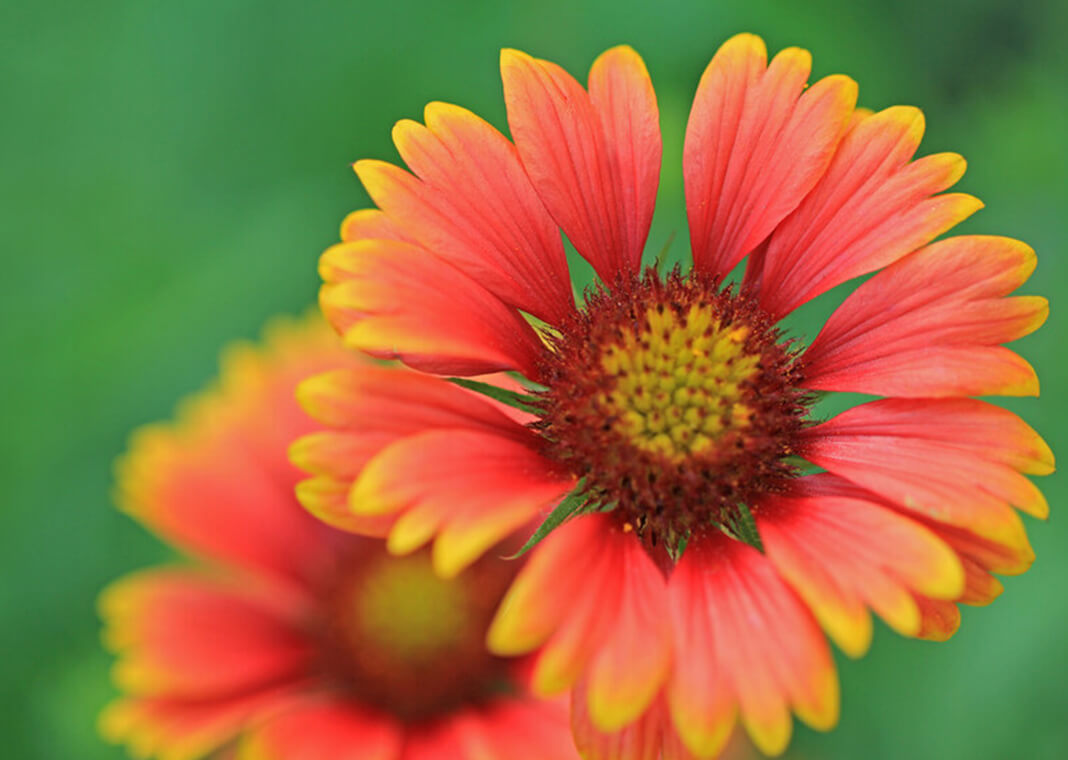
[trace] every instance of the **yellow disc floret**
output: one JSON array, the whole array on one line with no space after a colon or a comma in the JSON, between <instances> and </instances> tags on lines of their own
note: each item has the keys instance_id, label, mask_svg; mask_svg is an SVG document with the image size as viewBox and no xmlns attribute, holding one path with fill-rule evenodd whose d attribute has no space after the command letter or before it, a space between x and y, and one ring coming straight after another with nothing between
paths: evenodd
<instances>
[{"instance_id":1,"label":"yellow disc floret","mask_svg":"<svg viewBox=\"0 0 1068 760\"><path fill-rule=\"evenodd\" d=\"M749 330L748 326L723 325L708 304L694 304L681 316L662 306L650 307L646 313L647 328L624 330L622 341L605 348L600 362L604 371L616 379L615 387L603 394L601 401L617 429L642 450L657 453L673 461L680 461L695 453L707 452L727 429L745 429L753 412L743 401L743 384L757 372L760 356L745 353L745 345Z\"/></svg>"}]
</instances>

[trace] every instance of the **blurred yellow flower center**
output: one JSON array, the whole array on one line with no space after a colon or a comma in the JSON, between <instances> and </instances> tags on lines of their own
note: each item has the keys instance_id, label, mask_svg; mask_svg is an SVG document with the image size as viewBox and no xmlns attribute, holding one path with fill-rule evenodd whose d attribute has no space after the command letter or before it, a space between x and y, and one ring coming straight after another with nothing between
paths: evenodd
<instances>
[{"instance_id":1,"label":"blurred yellow flower center","mask_svg":"<svg viewBox=\"0 0 1068 760\"><path fill-rule=\"evenodd\" d=\"M406 720L422 720L447 712L461 704L476 704L510 687L505 662L491 655L485 647L486 629L501 597L515 570L501 560L486 557L455 578L444 581L434 573L428 549L403 557L390 556L384 548L369 540L361 543L348 564L338 568L338 581L326 601L321 665L326 675L364 701Z\"/></svg>"},{"instance_id":2,"label":"blurred yellow flower center","mask_svg":"<svg viewBox=\"0 0 1068 760\"><path fill-rule=\"evenodd\" d=\"M659 304L646 310L646 324L639 329L624 329L621 341L605 348L601 358L602 369L616 380L613 388L601 395L600 401L614 427L637 447L677 462L710 449L726 429L740 430L748 426L753 411L743 402L743 383L756 373L760 356L744 352L748 326L722 325L708 304L694 304L681 315Z\"/></svg>"},{"instance_id":3,"label":"blurred yellow flower center","mask_svg":"<svg viewBox=\"0 0 1068 760\"><path fill-rule=\"evenodd\" d=\"M387 651L397 659L413 665L430 661L457 646L470 634L471 618L468 595L462 583L441 579L436 576L426 555L419 554L401 558L385 557L369 570L359 594L353 601L353 626L367 646L380 651Z\"/></svg>"}]
</instances>

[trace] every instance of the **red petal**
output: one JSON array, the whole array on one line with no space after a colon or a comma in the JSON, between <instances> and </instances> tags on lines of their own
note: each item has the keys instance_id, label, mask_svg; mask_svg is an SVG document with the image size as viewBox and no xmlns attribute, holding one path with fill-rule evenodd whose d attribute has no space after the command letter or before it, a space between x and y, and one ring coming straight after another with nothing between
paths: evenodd
<instances>
[{"instance_id":1,"label":"red petal","mask_svg":"<svg viewBox=\"0 0 1068 760\"><path fill-rule=\"evenodd\" d=\"M246 735L240 745L239 756L242 760L340 760L396 760L402 750L403 728L388 718L364 709L351 702L308 702L267 720Z\"/></svg>"},{"instance_id":2,"label":"red petal","mask_svg":"<svg viewBox=\"0 0 1068 760\"><path fill-rule=\"evenodd\" d=\"M764 497L757 509L757 520L768 558L808 605L825 629L847 654L859 657L869 646L872 629L866 606L871 606L886 617L888 623L904 635L918 635L921 623L909 595L912 590L945 600L958 599L964 588L965 575L957 554L923 525L862 496L845 496L835 493L832 475L823 474L801 478L790 495Z\"/></svg>"},{"instance_id":3,"label":"red petal","mask_svg":"<svg viewBox=\"0 0 1068 760\"><path fill-rule=\"evenodd\" d=\"M460 754L451 754L439 752L425 754L421 760L439 760L446 758L461 760L552 760L575 757L575 751L568 727L567 708L558 701L503 698L495 702L481 707L470 707L450 716L448 729L454 738Z\"/></svg>"},{"instance_id":4,"label":"red petal","mask_svg":"<svg viewBox=\"0 0 1068 760\"><path fill-rule=\"evenodd\" d=\"M462 744L462 738L456 730L455 721L439 720L412 726L407 734L401 760L437 760L441 758L455 758L459 760L468 760Z\"/></svg>"},{"instance_id":5,"label":"red petal","mask_svg":"<svg viewBox=\"0 0 1068 760\"><path fill-rule=\"evenodd\" d=\"M611 284L621 272L637 272L652 215L659 178L661 144L655 96L644 63L629 47L616 47L601 55L591 68L589 93L559 66L507 48L501 55L501 69L510 128L526 172L546 207L580 253L592 264L603 281Z\"/></svg>"},{"instance_id":6,"label":"red petal","mask_svg":"<svg viewBox=\"0 0 1068 760\"><path fill-rule=\"evenodd\" d=\"M549 610L556 622L551 629L551 636L538 654L533 674L533 688L539 694L554 694L569 688L586 672L597 657L603 643L616 635L616 624L624 604L624 556L628 553L626 543L634 540L604 515L587 515L572 521L570 536L560 542L568 552L553 552L556 561L550 576L555 589L568 587L567 602L562 609ZM524 619L544 608L540 606L526 611L519 609L520 592L509 592L488 637L491 644L515 642L506 635L532 627L523 625ZM561 561L576 549L578 561L566 566ZM515 587L522 588L523 572ZM538 572L550 575L543 565ZM581 547L576 539L586 539Z\"/></svg>"},{"instance_id":7,"label":"red petal","mask_svg":"<svg viewBox=\"0 0 1068 760\"><path fill-rule=\"evenodd\" d=\"M933 641L946 641L958 630L961 620L960 610L957 605L952 602L927 598L921 595L917 595L916 600L920 613L920 627L916 637Z\"/></svg>"},{"instance_id":8,"label":"red petal","mask_svg":"<svg viewBox=\"0 0 1068 760\"><path fill-rule=\"evenodd\" d=\"M660 700L653 703L639 718L620 730L605 731L598 727L588 711L589 700L583 683L574 690L572 697L571 722L576 746L584 760L656 760L660 757L666 715Z\"/></svg>"},{"instance_id":9,"label":"red petal","mask_svg":"<svg viewBox=\"0 0 1068 760\"><path fill-rule=\"evenodd\" d=\"M973 197L959 194L930 197L954 184L964 172L964 160L956 154L935 154L910 163L925 128L922 113L911 107L894 107L856 121L841 142L830 165L814 189L776 229L771 238L761 272L760 304L778 318L810 299L851 278L879 269L932 240L976 211L982 204Z\"/></svg>"},{"instance_id":10,"label":"red petal","mask_svg":"<svg viewBox=\"0 0 1068 760\"><path fill-rule=\"evenodd\" d=\"M928 524L946 543L953 547L966 562L973 562L985 571L1009 575L1019 575L1029 569L1035 559L1035 555L1029 544L1018 545L1008 545L983 538L968 530L928 520ZM987 587L987 594L991 593L995 596L1000 592L1000 588L993 587L989 580L971 579L973 593L983 593L977 591L976 586ZM966 588L966 595L970 592Z\"/></svg>"},{"instance_id":11,"label":"red petal","mask_svg":"<svg viewBox=\"0 0 1068 760\"><path fill-rule=\"evenodd\" d=\"M559 232L525 175L513 145L493 127L466 109L442 103L430 103L425 110L426 127L408 119L398 123L392 133L399 152L417 178L390 164L378 161L360 161L354 167L374 201L403 234L461 270L504 301L556 325L575 309L568 269Z\"/></svg>"},{"instance_id":12,"label":"red petal","mask_svg":"<svg viewBox=\"0 0 1068 760\"><path fill-rule=\"evenodd\" d=\"M981 563L966 556L962 556L962 562L966 576L966 583L964 592L958 601L965 604L981 606L989 604L1000 595L1003 590L1003 586L998 579L994 578Z\"/></svg>"},{"instance_id":13,"label":"red petal","mask_svg":"<svg viewBox=\"0 0 1068 760\"><path fill-rule=\"evenodd\" d=\"M350 242L362 239L390 239L402 241L410 240L404 235L403 230L395 225L380 209L362 209L353 212L346 216L340 227L340 239L345 242Z\"/></svg>"},{"instance_id":14,"label":"red petal","mask_svg":"<svg viewBox=\"0 0 1068 760\"><path fill-rule=\"evenodd\" d=\"M338 244L324 252L320 268L326 282L320 291L320 304L329 321L341 332L347 344L381 358L397 358L418 369L431 373L474 375L501 370L518 370L532 377L542 345L534 330L518 313L460 271L418 246L390 240L362 240Z\"/></svg>"},{"instance_id":15,"label":"red petal","mask_svg":"<svg viewBox=\"0 0 1068 760\"><path fill-rule=\"evenodd\" d=\"M376 515L406 511L392 527L388 543L391 550L404 554L419 547L432 535L437 534L433 552L434 568L442 575L453 576L502 539L532 519L545 506L556 501L575 486L573 478L561 472L529 446L497 434L462 430L434 430L405 438L387 447L368 464L354 483L349 498L350 508L359 514Z\"/></svg>"},{"instance_id":16,"label":"red petal","mask_svg":"<svg viewBox=\"0 0 1068 760\"><path fill-rule=\"evenodd\" d=\"M596 550L611 528L605 516L589 515L570 520L556 529L534 549L501 603L487 637L489 649L499 655L516 655L528 653L539 647L554 634L568 615L584 616L583 610L595 610L601 593L598 582L604 575L605 553ZM562 595L556 591L560 588L569 588L571 593Z\"/></svg>"},{"instance_id":17,"label":"red petal","mask_svg":"<svg viewBox=\"0 0 1068 760\"><path fill-rule=\"evenodd\" d=\"M309 413L323 423L339 429L312 434L294 443L290 451L293 461L307 471L318 475L298 485L297 496L308 510L332 526L365 535L390 536L396 528L411 539L412 522L419 516L404 516L401 524L396 513L370 514L354 512L349 498L353 480L358 479L372 461L395 443L432 431L477 432L527 451L536 441L532 433L504 412L499 404L448 382L400 368L371 365L314 376L300 385L296 394ZM488 529L499 530L500 520L519 520L516 510L499 510L491 520L472 522L473 515L456 514L443 548L461 536L469 538ZM434 524L432 534L441 525Z\"/></svg>"},{"instance_id":18,"label":"red petal","mask_svg":"<svg viewBox=\"0 0 1068 760\"><path fill-rule=\"evenodd\" d=\"M671 633L668 614L664 575L650 558L641 542L631 534L613 532L619 554L621 593L619 605L612 615L612 625L608 634L601 639L588 671L586 687L591 718L600 730L617 730L634 720L646 710L664 682L671 664Z\"/></svg>"},{"instance_id":19,"label":"red petal","mask_svg":"<svg viewBox=\"0 0 1068 760\"><path fill-rule=\"evenodd\" d=\"M302 469L313 474L322 474L344 479L353 479L373 457L385 446L397 437L384 432L358 432L320 431L300 438L290 448L290 459Z\"/></svg>"},{"instance_id":20,"label":"red petal","mask_svg":"<svg viewBox=\"0 0 1068 760\"><path fill-rule=\"evenodd\" d=\"M716 756L724 746L736 723L738 709L737 696L723 662L733 655L725 650L726 640L719 632L719 621L713 619L711 604L708 598L709 587L696 570L697 560L690 560L681 572L677 569L670 580L669 591L672 607L676 655L672 675L667 691L672 721L677 731L687 746L700 756Z\"/></svg>"},{"instance_id":21,"label":"red petal","mask_svg":"<svg viewBox=\"0 0 1068 760\"><path fill-rule=\"evenodd\" d=\"M1008 238L969 236L938 241L904 258L865 282L836 310L805 354L806 388L913 397L959 396L1001 394L1038 395L1038 381L1032 368L1015 354L997 346L1032 332L1044 321L1049 311L1046 299L1035 297L1002 298L1022 284L1034 269L1034 253L1029 246Z\"/></svg>"},{"instance_id":22,"label":"red petal","mask_svg":"<svg viewBox=\"0 0 1068 760\"><path fill-rule=\"evenodd\" d=\"M395 367L365 365L338 371L323 373L305 380L297 387L297 397L307 413L324 424L344 430L351 435L374 440L391 440L432 429L456 428L488 431L523 441L532 441L530 432L509 418L485 398L446 381Z\"/></svg>"},{"instance_id":23,"label":"red petal","mask_svg":"<svg viewBox=\"0 0 1068 760\"><path fill-rule=\"evenodd\" d=\"M719 49L701 78L688 122L683 159L687 208L695 267L724 276L748 253L754 249L801 201L825 171L852 112L857 96L856 83L844 76L826 77L805 90L812 56L794 47L781 51L767 67L765 45L759 37L743 33L730 39Z\"/></svg>"},{"instance_id":24,"label":"red petal","mask_svg":"<svg viewBox=\"0 0 1068 760\"><path fill-rule=\"evenodd\" d=\"M787 745L791 733L790 708L816 729L829 729L838 719L838 683L827 643L810 614L777 573L770 561L753 548L718 533L692 538L669 583L676 640L675 670L668 691L672 718L681 738L696 755L714 754L717 745L726 740L736 707L754 743L767 754L777 754Z\"/></svg>"},{"instance_id":25,"label":"red petal","mask_svg":"<svg viewBox=\"0 0 1068 760\"><path fill-rule=\"evenodd\" d=\"M980 593L979 587L985 587L988 594L1001 585L994 580L973 578L975 566L982 568L984 573L1021 574L1029 568L1035 556L1029 546L1009 546L981 538L971 531L940 522L919 514L846 480L828 473L806 476L802 483L814 483L818 480L821 491L837 498L865 500L904 513L911 519L921 522L957 553L963 563L966 575L966 585L962 601L971 594Z\"/></svg>"},{"instance_id":26,"label":"red petal","mask_svg":"<svg viewBox=\"0 0 1068 760\"><path fill-rule=\"evenodd\" d=\"M280 596L270 601L248 589L240 589L189 571L163 569L139 572L113 583L101 596L100 609L106 625L105 642L120 655L113 674L119 689L136 695L198 698L228 696L300 676L313 654L311 642L300 632L295 621L305 612L310 600L294 600L294 609L285 610Z\"/></svg>"},{"instance_id":27,"label":"red petal","mask_svg":"<svg viewBox=\"0 0 1068 760\"><path fill-rule=\"evenodd\" d=\"M631 47L623 45L608 50L595 60L589 73L589 94L592 105L599 116L611 165L616 172L619 191L619 220L623 225L625 260L633 266L640 261L654 211L660 173L662 149L656 96L644 62Z\"/></svg>"},{"instance_id":28,"label":"red petal","mask_svg":"<svg viewBox=\"0 0 1068 760\"><path fill-rule=\"evenodd\" d=\"M878 494L902 508L946 524L962 527L1003 545L1022 549L1028 546L1022 524L1010 505L1043 517L1049 509L1039 490L1019 472L1041 473L1052 471L1052 456L1042 439L1019 418L1007 411L975 399L920 400L886 399L863 404L805 432L804 458Z\"/></svg>"},{"instance_id":29,"label":"red petal","mask_svg":"<svg viewBox=\"0 0 1068 760\"><path fill-rule=\"evenodd\" d=\"M285 688L226 698L188 701L165 699L121 699L108 705L100 717L100 731L106 740L126 745L131 755L140 758L159 757L168 760L198 760L216 751L225 744L232 741L245 727L289 702L292 698Z\"/></svg>"},{"instance_id":30,"label":"red petal","mask_svg":"<svg viewBox=\"0 0 1068 760\"><path fill-rule=\"evenodd\" d=\"M863 340L864 346L870 345L872 350L854 363L835 370L828 370L822 365L817 365L811 377L805 381L806 387L821 390L846 391L911 398L959 397L973 395L1039 396L1039 382L1033 367L1016 353L1002 346L970 346L938 345L938 336L932 335L931 346L892 351L892 344ZM1044 311L1044 299L1033 299L1043 302L1037 309L1028 304L1005 303L1006 307L1016 312L1010 319L1026 311L1028 318L1040 310ZM964 311L956 315L963 319L998 320L996 311L980 316ZM859 340L856 348L864 350Z\"/></svg>"},{"instance_id":31,"label":"red petal","mask_svg":"<svg viewBox=\"0 0 1068 760\"><path fill-rule=\"evenodd\" d=\"M350 510L348 498L352 480L339 480L325 476L321 476L308 479L299 483L296 488L297 497L306 510L324 523L334 528L359 535L377 538L384 538L388 536L396 521L396 515L357 515Z\"/></svg>"},{"instance_id":32,"label":"red petal","mask_svg":"<svg viewBox=\"0 0 1068 760\"><path fill-rule=\"evenodd\" d=\"M662 736L661 760L712 760L712 757L721 757L725 760L738 760L745 755L734 751L729 745L721 754L717 752L715 756L703 755L692 752L679 735L675 726L671 724L670 719L666 716L663 723Z\"/></svg>"}]
</instances>

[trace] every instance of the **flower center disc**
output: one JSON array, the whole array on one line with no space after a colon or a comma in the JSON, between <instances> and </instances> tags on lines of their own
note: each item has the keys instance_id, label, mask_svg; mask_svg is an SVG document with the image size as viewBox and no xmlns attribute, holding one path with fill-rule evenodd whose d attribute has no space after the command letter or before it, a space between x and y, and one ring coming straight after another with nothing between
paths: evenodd
<instances>
[{"instance_id":1,"label":"flower center disc","mask_svg":"<svg viewBox=\"0 0 1068 760\"><path fill-rule=\"evenodd\" d=\"M743 401L743 385L752 381L758 369L759 356L744 353L747 326L726 327L719 324L710 304L694 304L680 314L660 303L647 308L641 328L623 330L623 341L607 346L601 355L600 368L615 380L614 387L596 399L619 434L637 447L676 463L722 447L726 436L736 436L748 426L752 411Z\"/></svg>"},{"instance_id":2,"label":"flower center disc","mask_svg":"<svg viewBox=\"0 0 1068 760\"><path fill-rule=\"evenodd\" d=\"M502 562L489 557L454 579L440 579L434 572L427 551L399 558L377 550L358 554L342 572L340 582L330 596L325 645L327 671L362 700L408 721L422 720L483 699L507 689L508 677L506 662L487 653L484 637L496 606L513 574Z\"/></svg>"},{"instance_id":3,"label":"flower center disc","mask_svg":"<svg viewBox=\"0 0 1068 760\"><path fill-rule=\"evenodd\" d=\"M551 455L585 480L586 493L598 504L609 508L653 546L662 541L673 547L696 527L728 521L738 506L760 493L779 489L794 471L783 459L792 454L807 411L808 397L799 387L800 364L765 313L751 299L696 273L684 278L676 271L663 280L649 269L643 277L588 293L586 308L564 325L544 366L546 411L540 424Z\"/></svg>"}]
</instances>

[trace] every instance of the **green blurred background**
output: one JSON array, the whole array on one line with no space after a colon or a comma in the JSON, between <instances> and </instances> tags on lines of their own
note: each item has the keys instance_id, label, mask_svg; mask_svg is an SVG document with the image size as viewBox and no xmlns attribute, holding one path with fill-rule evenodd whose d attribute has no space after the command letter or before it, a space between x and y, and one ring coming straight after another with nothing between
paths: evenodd
<instances>
[{"instance_id":1,"label":"green blurred background","mask_svg":"<svg viewBox=\"0 0 1068 760\"><path fill-rule=\"evenodd\" d=\"M917 104L929 117L923 152L957 150L971 161L960 186L988 203L963 229L1021 237L1039 249L1039 270L1024 291L1046 295L1054 304L1049 325L1017 346L1039 368L1044 397L1010 402L1068 457L1065 339L1068 289L1063 237L1068 196L1068 56L1068 5L1061 0L976 0L869 2L547 0L534 3L396 0L392 3L108 0L86 2L5 3L0 10L3 169L2 388L0 554L0 752L5 758L63 760L122 757L95 738L94 713L109 696L108 659L99 649L93 596L111 577L164 557L164 550L109 505L111 465L131 427L169 415L176 400L212 377L219 348L235 337L253 337L268 315L301 310L315 298L317 253L334 240L341 216L368 201L347 164L358 157L395 158L388 131L399 117L417 117L432 98L460 103L505 126L496 62L500 46L515 46L560 62L581 77L596 54L613 43L630 42L644 55L658 88L665 142L665 166L651 249L678 230L675 250L686 250L680 165L682 129L698 75L719 43L737 30L760 32L773 50L796 43L814 51L816 75L842 71L858 79L864 105ZM990 608L965 611L965 625L951 642L939 645L902 640L881 627L869 657L841 663L844 706L840 728L827 736L799 729L791 754L808 758L1068 758L1068 521L1063 520L1067 481L1055 475L1043 481L1055 517L1030 527L1039 560ZM823 303L796 322L799 332L812 337Z\"/></svg>"}]
</instances>

